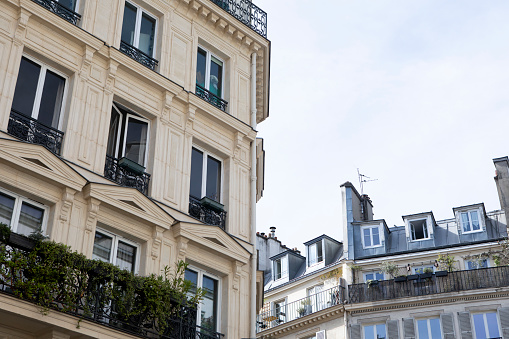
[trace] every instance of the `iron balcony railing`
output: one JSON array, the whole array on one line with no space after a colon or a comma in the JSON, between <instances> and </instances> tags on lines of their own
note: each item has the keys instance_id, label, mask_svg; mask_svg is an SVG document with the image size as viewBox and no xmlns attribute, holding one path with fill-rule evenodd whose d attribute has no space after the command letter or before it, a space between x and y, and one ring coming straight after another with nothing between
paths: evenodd
<instances>
[{"instance_id":1,"label":"iron balcony railing","mask_svg":"<svg viewBox=\"0 0 509 339\"><path fill-rule=\"evenodd\" d=\"M157 64L158 66L158 61L135 47L121 40L120 49L121 53L122 52L131 58L135 60L146 67L154 71L155 71Z\"/></svg>"},{"instance_id":2,"label":"iron balcony railing","mask_svg":"<svg viewBox=\"0 0 509 339\"><path fill-rule=\"evenodd\" d=\"M149 311L133 316L124 309L120 309L112 298L113 295L128 296L130 291L125 291L127 283L116 276L112 278L96 268L90 269L86 265L78 267L65 267L62 276L51 277L51 283L56 289L40 293L50 293L52 299L50 308L127 333L144 338L179 339L199 338L204 339L223 339L224 335L196 325L196 307L175 301L176 312L166 317L167 325L162 331L159 327L157 319ZM38 295L39 290L37 285L31 286L26 282L34 281L29 278L38 270L27 263L48 260L39 256L18 264L8 263L15 258L27 258L35 245L34 240L11 232L10 239L6 242L0 241L0 294L8 294L23 300L37 304L40 300ZM136 295L132 300L131 309L140 309L145 301L144 296ZM75 276L75 283L71 285L65 282L65 275ZM64 264L52 257L51 262L57 266Z\"/></svg>"},{"instance_id":3,"label":"iron balcony railing","mask_svg":"<svg viewBox=\"0 0 509 339\"><path fill-rule=\"evenodd\" d=\"M221 227L224 231L225 228L227 212L223 210L215 209L202 203L202 199L198 199L190 195L189 200L189 214L193 217L207 224Z\"/></svg>"},{"instance_id":4,"label":"iron balcony railing","mask_svg":"<svg viewBox=\"0 0 509 339\"><path fill-rule=\"evenodd\" d=\"M286 304L271 304L270 309L263 311L257 315L257 333L280 325L317 312L343 303L344 297L344 288L341 286L336 286L326 290L309 296L305 298Z\"/></svg>"},{"instance_id":5,"label":"iron balcony railing","mask_svg":"<svg viewBox=\"0 0 509 339\"><path fill-rule=\"evenodd\" d=\"M413 280L408 280L400 282L396 282L393 280L384 280L369 284L366 283L349 285L348 289L349 299L349 303L360 303L411 297L423 296L443 293L509 286L509 266L501 266L503 267L486 268L451 272L444 276L437 276L434 274L430 277Z\"/></svg>"},{"instance_id":6,"label":"iron balcony railing","mask_svg":"<svg viewBox=\"0 0 509 339\"><path fill-rule=\"evenodd\" d=\"M227 109L228 102L222 99L218 96L214 94L200 85L196 84L196 95L223 111L226 112L226 107Z\"/></svg>"},{"instance_id":7,"label":"iron balcony railing","mask_svg":"<svg viewBox=\"0 0 509 339\"><path fill-rule=\"evenodd\" d=\"M58 130L43 124L38 121L15 110L11 109L7 130L9 134L21 140L31 143L43 146L53 153L59 155L61 151L63 137L64 133Z\"/></svg>"},{"instance_id":8,"label":"iron balcony railing","mask_svg":"<svg viewBox=\"0 0 509 339\"><path fill-rule=\"evenodd\" d=\"M32 0L36 3L57 15L76 26L81 17L81 15L66 7L53 0Z\"/></svg>"},{"instance_id":9,"label":"iron balcony railing","mask_svg":"<svg viewBox=\"0 0 509 339\"><path fill-rule=\"evenodd\" d=\"M107 155L105 165L104 176L122 186L135 188L136 189L145 195L148 195L148 190L150 179L150 174L143 172L136 171L128 167L119 165L119 159L112 157Z\"/></svg>"},{"instance_id":10,"label":"iron balcony railing","mask_svg":"<svg viewBox=\"0 0 509 339\"><path fill-rule=\"evenodd\" d=\"M251 0L212 0L214 3L243 23L249 27L257 33L266 38L267 36L267 13L255 5L253 4Z\"/></svg>"}]
</instances>

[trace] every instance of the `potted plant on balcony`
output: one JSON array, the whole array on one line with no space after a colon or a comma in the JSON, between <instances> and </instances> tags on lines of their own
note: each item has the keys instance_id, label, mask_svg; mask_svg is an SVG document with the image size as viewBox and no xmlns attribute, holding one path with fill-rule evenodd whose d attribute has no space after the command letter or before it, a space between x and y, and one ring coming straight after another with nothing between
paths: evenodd
<instances>
[{"instance_id":1,"label":"potted plant on balcony","mask_svg":"<svg viewBox=\"0 0 509 339\"><path fill-rule=\"evenodd\" d=\"M420 279L430 279L433 273L433 269L429 267L425 267L427 268L424 268L423 273L420 273L419 276Z\"/></svg>"},{"instance_id":2,"label":"potted plant on balcony","mask_svg":"<svg viewBox=\"0 0 509 339\"><path fill-rule=\"evenodd\" d=\"M418 280L419 279L419 275L417 274L411 274L413 275L408 275L407 278L408 281L414 280Z\"/></svg>"},{"instance_id":3,"label":"potted plant on balcony","mask_svg":"<svg viewBox=\"0 0 509 339\"><path fill-rule=\"evenodd\" d=\"M379 282L378 280L374 279L370 279L366 281L366 283L369 289L370 288L373 286L378 286Z\"/></svg>"},{"instance_id":4,"label":"potted plant on balcony","mask_svg":"<svg viewBox=\"0 0 509 339\"><path fill-rule=\"evenodd\" d=\"M398 274L399 269L397 265L393 262L392 262L387 261L383 262L380 268L380 270L386 274L387 274L393 278L395 278Z\"/></svg>"},{"instance_id":5,"label":"potted plant on balcony","mask_svg":"<svg viewBox=\"0 0 509 339\"><path fill-rule=\"evenodd\" d=\"M310 298L306 298L301 301L301 303L302 307L298 309L302 309L302 313L300 312L298 313L302 316L307 315L312 313L312 307Z\"/></svg>"},{"instance_id":6,"label":"potted plant on balcony","mask_svg":"<svg viewBox=\"0 0 509 339\"><path fill-rule=\"evenodd\" d=\"M122 158L118 160L118 165L123 168L125 168L129 170L135 174L140 175L144 173L145 171L145 167L137 163L136 162L125 157L122 157Z\"/></svg>"},{"instance_id":7,"label":"potted plant on balcony","mask_svg":"<svg viewBox=\"0 0 509 339\"><path fill-rule=\"evenodd\" d=\"M407 276L405 275L400 275L394 278L395 283L396 282L403 282L407 281Z\"/></svg>"},{"instance_id":8,"label":"potted plant on balcony","mask_svg":"<svg viewBox=\"0 0 509 339\"><path fill-rule=\"evenodd\" d=\"M437 261L439 270L444 270L448 272L453 272L455 263L454 256L439 254Z\"/></svg>"}]
</instances>

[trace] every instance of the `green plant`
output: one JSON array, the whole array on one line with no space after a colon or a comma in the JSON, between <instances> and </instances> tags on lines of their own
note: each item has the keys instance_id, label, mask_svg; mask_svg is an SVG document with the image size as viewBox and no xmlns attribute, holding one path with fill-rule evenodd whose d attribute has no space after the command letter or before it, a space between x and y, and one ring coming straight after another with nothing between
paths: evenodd
<instances>
[{"instance_id":1,"label":"green plant","mask_svg":"<svg viewBox=\"0 0 509 339\"><path fill-rule=\"evenodd\" d=\"M353 264L349 265L348 266L352 273L352 282L355 283L356 281L356 272L360 271L362 268L361 266Z\"/></svg>"},{"instance_id":2,"label":"green plant","mask_svg":"<svg viewBox=\"0 0 509 339\"><path fill-rule=\"evenodd\" d=\"M336 284L339 283L343 275L343 268L341 267L339 267L321 275L320 278L323 281L329 280L333 280Z\"/></svg>"},{"instance_id":3,"label":"green plant","mask_svg":"<svg viewBox=\"0 0 509 339\"><path fill-rule=\"evenodd\" d=\"M305 306L310 305L311 305L311 301L310 298L306 298L301 301L301 305Z\"/></svg>"},{"instance_id":4,"label":"green plant","mask_svg":"<svg viewBox=\"0 0 509 339\"><path fill-rule=\"evenodd\" d=\"M394 278L398 275L399 269L397 265L394 262L384 261L380 267L381 271L385 273L390 275L393 279Z\"/></svg>"},{"instance_id":5,"label":"green plant","mask_svg":"<svg viewBox=\"0 0 509 339\"><path fill-rule=\"evenodd\" d=\"M439 254L437 261L439 265L439 269L442 270L446 270L449 272L453 272L454 268L455 261L454 260L454 256Z\"/></svg>"},{"instance_id":6,"label":"green plant","mask_svg":"<svg viewBox=\"0 0 509 339\"><path fill-rule=\"evenodd\" d=\"M429 267L425 267L423 271L423 273L433 273L433 269Z\"/></svg>"},{"instance_id":7,"label":"green plant","mask_svg":"<svg viewBox=\"0 0 509 339\"><path fill-rule=\"evenodd\" d=\"M5 224L4 223L0 223L0 242L4 242L3 243L7 242L10 236L11 231L9 227Z\"/></svg>"}]
</instances>

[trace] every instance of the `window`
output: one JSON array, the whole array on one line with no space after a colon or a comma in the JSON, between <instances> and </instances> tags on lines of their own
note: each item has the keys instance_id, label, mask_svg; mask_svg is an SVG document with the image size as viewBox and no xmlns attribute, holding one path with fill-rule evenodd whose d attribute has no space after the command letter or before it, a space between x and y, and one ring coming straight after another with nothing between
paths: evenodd
<instances>
[{"instance_id":1,"label":"window","mask_svg":"<svg viewBox=\"0 0 509 339\"><path fill-rule=\"evenodd\" d=\"M375 271L377 272L372 272L366 273L364 274L364 278L365 282L369 280L384 280L384 276L383 272L381 272Z\"/></svg>"},{"instance_id":2,"label":"window","mask_svg":"<svg viewBox=\"0 0 509 339\"><path fill-rule=\"evenodd\" d=\"M280 279L288 276L288 257L286 256L281 257L281 258L274 260L273 264L274 268L274 280Z\"/></svg>"},{"instance_id":3,"label":"window","mask_svg":"<svg viewBox=\"0 0 509 339\"><path fill-rule=\"evenodd\" d=\"M362 232L363 246L365 248L376 247L381 245L379 230L379 226L371 226L367 227L363 227L361 228Z\"/></svg>"},{"instance_id":4,"label":"window","mask_svg":"<svg viewBox=\"0 0 509 339\"><path fill-rule=\"evenodd\" d=\"M429 237L427 223L426 219L423 219L419 220L415 220L409 221L410 226L411 240L419 240L428 239Z\"/></svg>"},{"instance_id":5,"label":"window","mask_svg":"<svg viewBox=\"0 0 509 339\"><path fill-rule=\"evenodd\" d=\"M423 266L415 267L413 268L414 272L414 274L419 274L428 273L424 271L433 272L434 272L434 266L432 265L428 266Z\"/></svg>"},{"instance_id":6,"label":"window","mask_svg":"<svg viewBox=\"0 0 509 339\"><path fill-rule=\"evenodd\" d=\"M149 134L149 125L148 121L138 116L118 103L114 103L112 109L110 122L109 133L107 148L107 155L114 158L120 158L124 157L144 167L146 166L147 154L147 149Z\"/></svg>"},{"instance_id":7,"label":"window","mask_svg":"<svg viewBox=\"0 0 509 339\"><path fill-rule=\"evenodd\" d=\"M57 2L62 6L70 10L75 12L77 8L78 0L54 0Z\"/></svg>"},{"instance_id":8,"label":"window","mask_svg":"<svg viewBox=\"0 0 509 339\"><path fill-rule=\"evenodd\" d=\"M307 290L307 296L310 300L312 308L312 312L316 312L325 308L326 306L326 302L327 302L325 293L320 293L324 290L324 286L325 285L321 284L308 289Z\"/></svg>"},{"instance_id":9,"label":"window","mask_svg":"<svg viewBox=\"0 0 509 339\"><path fill-rule=\"evenodd\" d=\"M207 90L219 98L223 98L223 87L224 71L223 62L218 58L202 47L198 47L196 79L196 84L202 88Z\"/></svg>"},{"instance_id":10,"label":"window","mask_svg":"<svg viewBox=\"0 0 509 339\"><path fill-rule=\"evenodd\" d=\"M200 199L205 196L218 202L221 202L221 192L222 170L222 162L205 152L193 147L192 149L191 170L191 176L190 195L198 199Z\"/></svg>"},{"instance_id":11,"label":"window","mask_svg":"<svg viewBox=\"0 0 509 339\"><path fill-rule=\"evenodd\" d=\"M488 259L481 259L477 260L474 260L466 261L465 265L465 269L470 270L478 269L483 268L487 268L489 267L488 263Z\"/></svg>"},{"instance_id":12,"label":"window","mask_svg":"<svg viewBox=\"0 0 509 339\"><path fill-rule=\"evenodd\" d=\"M274 302L274 315L276 319L274 320L275 324L272 326L276 326L286 321L286 301L287 300L283 299Z\"/></svg>"},{"instance_id":13,"label":"window","mask_svg":"<svg viewBox=\"0 0 509 339\"><path fill-rule=\"evenodd\" d=\"M138 7L126 1L125 5L121 37L121 41L130 45L131 46L136 48L150 57L154 57L155 53L154 48L156 25L156 19Z\"/></svg>"},{"instance_id":14,"label":"window","mask_svg":"<svg viewBox=\"0 0 509 339\"><path fill-rule=\"evenodd\" d=\"M92 258L106 262L113 263L121 269L127 270L135 274L137 270L136 266L138 253L138 245L121 237L99 229L95 234L95 238L93 248L93 253Z\"/></svg>"},{"instance_id":15,"label":"window","mask_svg":"<svg viewBox=\"0 0 509 339\"><path fill-rule=\"evenodd\" d=\"M10 227L13 232L28 236L33 232L44 231L44 227L47 219L47 208L43 205L11 193L5 193L0 190L0 222Z\"/></svg>"},{"instance_id":16,"label":"window","mask_svg":"<svg viewBox=\"0 0 509 339\"><path fill-rule=\"evenodd\" d=\"M375 325L371 325L363 326L364 335L364 339L385 339L386 337L386 325L384 324L377 324Z\"/></svg>"},{"instance_id":17,"label":"window","mask_svg":"<svg viewBox=\"0 0 509 339\"><path fill-rule=\"evenodd\" d=\"M185 279L191 282L192 286L191 293L195 293L197 288L201 288L204 290L205 294L203 299L197 308L197 326L200 326L203 330L213 332L218 332L218 328L220 320L218 308L220 303L219 296L220 287L219 284L219 280L201 270L192 268L193 269L188 268L185 272Z\"/></svg>"},{"instance_id":18,"label":"window","mask_svg":"<svg viewBox=\"0 0 509 339\"><path fill-rule=\"evenodd\" d=\"M489 313L481 313L472 315L475 333L475 338L478 339L501 338L498 322L497 315L494 311Z\"/></svg>"},{"instance_id":19,"label":"window","mask_svg":"<svg viewBox=\"0 0 509 339\"><path fill-rule=\"evenodd\" d=\"M66 78L59 73L47 67L47 66L28 57L23 56L21 62L12 104L12 112L20 114L29 117L44 125L55 129L59 128L60 117L63 105L63 101L66 90Z\"/></svg>"},{"instance_id":20,"label":"window","mask_svg":"<svg viewBox=\"0 0 509 339\"><path fill-rule=\"evenodd\" d=\"M440 323L440 318L433 318L431 319L421 319L417 320L418 339L441 339L442 337Z\"/></svg>"},{"instance_id":21,"label":"window","mask_svg":"<svg viewBox=\"0 0 509 339\"><path fill-rule=\"evenodd\" d=\"M308 246L308 266L310 266L319 263L323 261L323 244L321 240L317 242Z\"/></svg>"},{"instance_id":22,"label":"window","mask_svg":"<svg viewBox=\"0 0 509 339\"><path fill-rule=\"evenodd\" d=\"M461 212L460 215L462 228L464 233L474 232L481 231L480 223L479 220L478 211L476 210L472 210L474 211Z\"/></svg>"}]
</instances>

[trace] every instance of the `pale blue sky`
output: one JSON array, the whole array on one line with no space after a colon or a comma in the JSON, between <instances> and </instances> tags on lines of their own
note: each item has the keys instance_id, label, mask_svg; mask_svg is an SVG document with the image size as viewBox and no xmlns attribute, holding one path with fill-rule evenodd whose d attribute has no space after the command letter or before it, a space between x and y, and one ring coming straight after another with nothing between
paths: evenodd
<instances>
[{"instance_id":1,"label":"pale blue sky","mask_svg":"<svg viewBox=\"0 0 509 339\"><path fill-rule=\"evenodd\" d=\"M270 226L277 226L277 235L287 246L303 248L302 243L324 233L339 240L342 236L340 184L349 180L358 188L357 167L363 173L379 180L365 184L365 192L373 199L375 218L385 219L388 225L403 224L400 216L432 210L436 219L452 218L452 207L484 202L488 211L499 209L492 158L509 155L509 19L509 1L411 1L340 1L254 0L256 4L268 13L268 37L272 42L270 117L257 127L265 140L266 158L265 195L258 204L258 231L268 232Z\"/></svg>"}]
</instances>

